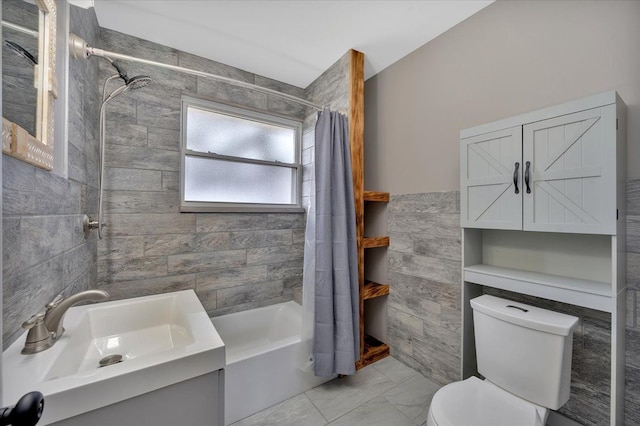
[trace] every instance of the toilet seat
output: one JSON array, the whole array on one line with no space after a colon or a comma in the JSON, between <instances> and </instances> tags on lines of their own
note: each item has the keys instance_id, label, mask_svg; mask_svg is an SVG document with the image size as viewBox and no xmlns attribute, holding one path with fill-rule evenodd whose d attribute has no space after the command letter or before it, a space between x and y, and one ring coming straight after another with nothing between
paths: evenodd
<instances>
[{"instance_id":1,"label":"toilet seat","mask_svg":"<svg viewBox=\"0 0 640 426\"><path fill-rule=\"evenodd\" d=\"M429 411L428 425L440 426L544 426L548 410L544 408L515 396L487 381L483 381L476 377L471 377L463 381L452 383L441 388L433 397Z\"/></svg>"}]
</instances>

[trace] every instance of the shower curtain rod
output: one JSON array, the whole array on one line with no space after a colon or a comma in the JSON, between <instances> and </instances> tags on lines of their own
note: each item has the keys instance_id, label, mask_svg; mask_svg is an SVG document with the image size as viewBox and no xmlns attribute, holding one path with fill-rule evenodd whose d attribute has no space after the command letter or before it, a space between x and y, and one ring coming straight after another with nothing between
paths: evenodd
<instances>
[{"instance_id":1,"label":"shower curtain rod","mask_svg":"<svg viewBox=\"0 0 640 426\"><path fill-rule=\"evenodd\" d=\"M6 21L2 20L1 22L3 26L31 36L35 38L38 38L38 31L29 29L25 27Z\"/></svg>"},{"instance_id":2,"label":"shower curtain rod","mask_svg":"<svg viewBox=\"0 0 640 426\"><path fill-rule=\"evenodd\" d=\"M238 80L206 72L196 70L188 68L140 58L100 49L88 46L86 42L78 36L72 33L69 38L70 48L70 52L75 59L86 58L92 55L106 57L112 59L121 59L164 68L193 75L209 78L242 87L264 93L276 96L320 110L324 107L292 95Z\"/></svg>"}]
</instances>

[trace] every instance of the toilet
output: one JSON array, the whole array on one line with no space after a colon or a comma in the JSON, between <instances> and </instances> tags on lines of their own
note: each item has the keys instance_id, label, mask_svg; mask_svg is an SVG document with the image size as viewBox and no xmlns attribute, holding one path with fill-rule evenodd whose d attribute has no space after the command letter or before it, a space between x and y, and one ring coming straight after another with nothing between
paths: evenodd
<instances>
[{"instance_id":1,"label":"toilet","mask_svg":"<svg viewBox=\"0 0 640 426\"><path fill-rule=\"evenodd\" d=\"M474 376L446 385L434 395L428 413L427 426L544 426L550 409L556 410L566 403L570 394L572 339L573 331L578 322L578 318L488 295L483 295L470 301L473 313L478 373L485 377L484 381Z\"/></svg>"}]
</instances>

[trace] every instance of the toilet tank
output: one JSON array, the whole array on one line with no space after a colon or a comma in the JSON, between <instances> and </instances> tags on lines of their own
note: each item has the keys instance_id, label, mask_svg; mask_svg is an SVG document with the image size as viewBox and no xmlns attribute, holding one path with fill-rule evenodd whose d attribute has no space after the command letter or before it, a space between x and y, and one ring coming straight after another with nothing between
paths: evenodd
<instances>
[{"instance_id":1,"label":"toilet tank","mask_svg":"<svg viewBox=\"0 0 640 426\"><path fill-rule=\"evenodd\" d=\"M513 394L538 405L552 409L558 409L569 399L571 374L572 336L579 318L488 295L483 295L470 301L473 312L477 362L478 370L486 379Z\"/></svg>"}]
</instances>

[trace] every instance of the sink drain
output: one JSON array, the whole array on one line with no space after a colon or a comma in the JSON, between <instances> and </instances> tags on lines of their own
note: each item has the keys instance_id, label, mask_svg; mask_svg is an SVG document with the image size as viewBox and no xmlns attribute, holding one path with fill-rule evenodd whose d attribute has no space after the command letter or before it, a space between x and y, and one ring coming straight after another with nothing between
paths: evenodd
<instances>
[{"instance_id":1,"label":"sink drain","mask_svg":"<svg viewBox=\"0 0 640 426\"><path fill-rule=\"evenodd\" d=\"M123 358L123 356L118 354L112 354L114 355L110 355L103 358L99 361L99 368L108 366L122 362Z\"/></svg>"}]
</instances>

